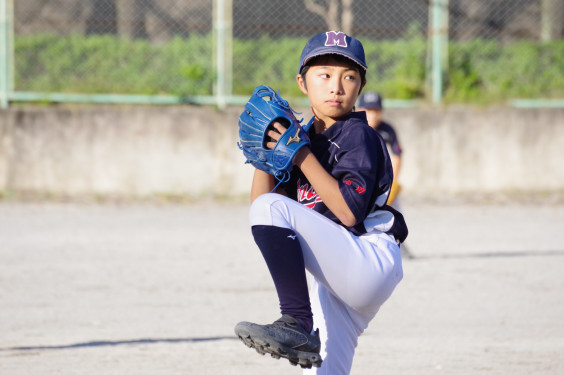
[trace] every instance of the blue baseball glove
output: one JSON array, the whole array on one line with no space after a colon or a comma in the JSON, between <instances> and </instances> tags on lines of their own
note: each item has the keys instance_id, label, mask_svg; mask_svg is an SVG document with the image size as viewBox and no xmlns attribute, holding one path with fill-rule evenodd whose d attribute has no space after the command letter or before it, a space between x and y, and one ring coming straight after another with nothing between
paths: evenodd
<instances>
[{"instance_id":1,"label":"blue baseball glove","mask_svg":"<svg viewBox=\"0 0 564 375\"><path fill-rule=\"evenodd\" d=\"M289 105L287 101L283 100L273 89L267 86L258 86L254 91L244 110L239 117L239 148L243 151L247 163L274 176L280 182L288 181L293 164L293 160L298 150L311 143L306 131L301 125L301 120L297 120L294 114L296 113ZM268 129L273 129L272 122L277 122L283 125L286 129L273 149L266 148L266 143L273 141L267 134Z\"/></svg>"}]
</instances>

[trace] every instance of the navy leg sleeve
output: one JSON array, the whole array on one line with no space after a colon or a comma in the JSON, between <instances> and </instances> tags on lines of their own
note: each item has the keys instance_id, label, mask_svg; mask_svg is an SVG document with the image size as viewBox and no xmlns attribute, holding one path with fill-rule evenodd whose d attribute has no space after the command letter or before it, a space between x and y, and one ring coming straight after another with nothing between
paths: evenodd
<instances>
[{"instance_id":1,"label":"navy leg sleeve","mask_svg":"<svg viewBox=\"0 0 564 375\"><path fill-rule=\"evenodd\" d=\"M280 303L281 313L290 315L297 319L307 332L311 332L313 327L313 321L303 256L301 247L296 234L293 230L274 226L258 225L252 227L252 234L265 260L276 288Z\"/></svg>"}]
</instances>

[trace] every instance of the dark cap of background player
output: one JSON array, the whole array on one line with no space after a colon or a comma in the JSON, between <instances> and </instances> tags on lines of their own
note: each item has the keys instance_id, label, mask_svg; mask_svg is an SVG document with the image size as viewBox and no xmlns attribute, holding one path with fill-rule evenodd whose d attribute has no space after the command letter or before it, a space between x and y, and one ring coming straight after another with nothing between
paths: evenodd
<instances>
[{"instance_id":1,"label":"dark cap of background player","mask_svg":"<svg viewBox=\"0 0 564 375\"><path fill-rule=\"evenodd\" d=\"M365 53L362 43L358 40L339 31L328 31L316 35L309 40L303 49L300 60L300 64L298 72L301 73L302 69L312 58L323 55L334 54L341 55L346 57L354 62L365 70L368 68L365 59Z\"/></svg>"},{"instance_id":2,"label":"dark cap of background player","mask_svg":"<svg viewBox=\"0 0 564 375\"><path fill-rule=\"evenodd\" d=\"M361 95L358 102L358 107L361 108L381 110L382 108L382 96L378 93L372 91L368 91Z\"/></svg>"}]
</instances>

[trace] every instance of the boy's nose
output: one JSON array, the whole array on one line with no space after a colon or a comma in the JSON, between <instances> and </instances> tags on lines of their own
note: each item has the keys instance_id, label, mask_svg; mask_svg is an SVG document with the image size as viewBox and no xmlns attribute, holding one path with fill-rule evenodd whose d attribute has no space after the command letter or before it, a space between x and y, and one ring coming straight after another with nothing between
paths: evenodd
<instances>
[{"instance_id":1,"label":"boy's nose","mask_svg":"<svg viewBox=\"0 0 564 375\"><path fill-rule=\"evenodd\" d=\"M339 94L339 95L342 94L342 85L340 81L340 80L335 79L332 83L332 93Z\"/></svg>"}]
</instances>

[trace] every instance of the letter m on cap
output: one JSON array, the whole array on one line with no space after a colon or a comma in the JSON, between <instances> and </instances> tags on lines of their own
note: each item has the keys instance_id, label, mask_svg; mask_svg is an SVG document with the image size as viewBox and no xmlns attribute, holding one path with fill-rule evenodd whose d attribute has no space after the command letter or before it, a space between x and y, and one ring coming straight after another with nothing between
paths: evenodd
<instances>
[{"instance_id":1,"label":"letter m on cap","mask_svg":"<svg viewBox=\"0 0 564 375\"><path fill-rule=\"evenodd\" d=\"M348 36L344 33L339 31L328 31L330 32L326 32L327 40L326 38L325 46L332 46L347 47L346 36Z\"/></svg>"}]
</instances>

